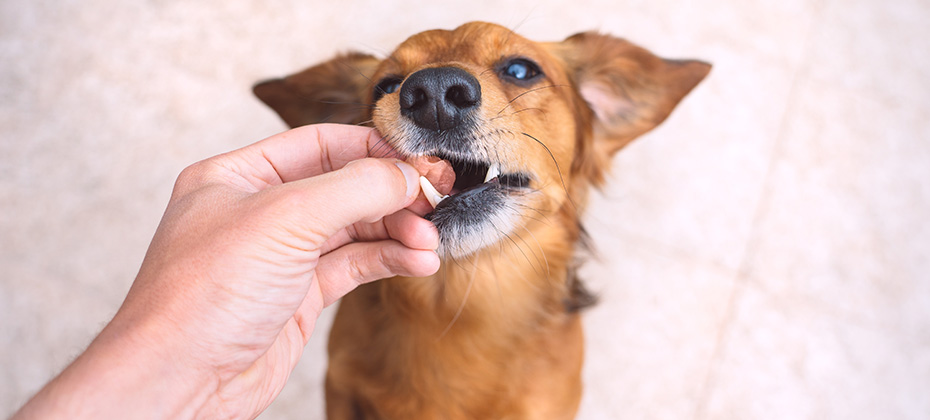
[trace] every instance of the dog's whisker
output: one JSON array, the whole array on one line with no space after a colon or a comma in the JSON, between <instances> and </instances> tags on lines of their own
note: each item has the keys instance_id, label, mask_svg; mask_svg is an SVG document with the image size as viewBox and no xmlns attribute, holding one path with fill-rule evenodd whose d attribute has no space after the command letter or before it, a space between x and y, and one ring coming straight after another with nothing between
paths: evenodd
<instances>
[{"instance_id":1,"label":"dog's whisker","mask_svg":"<svg viewBox=\"0 0 930 420\"><path fill-rule=\"evenodd\" d=\"M461 261L457 258L450 259L456 266L464 271L466 270L466 267L462 265Z\"/></svg>"},{"instance_id":2,"label":"dog's whisker","mask_svg":"<svg viewBox=\"0 0 930 420\"><path fill-rule=\"evenodd\" d=\"M383 143L378 145L375 149L370 152L370 156L378 158L385 158L389 157L393 154L394 150L389 144Z\"/></svg>"},{"instance_id":3,"label":"dog's whisker","mask_svg":"<svg viewBox=\"0 0 930 420\"><path fill-rule=\"evenodd\" d=\"M366 109L370 108L373 109L377 106L376 105L359 102L345 101L320 100L319 100L318 103L330 105L354 105L358 107L357 110Z\"/></svg>"},{"instance_id":4,"label":"dog's whisker","mask_svg":"<svg viewBox=\"0 0 930 420\"><path fill-rule=\"evenodd\" d=\"M512 36L516 35L517 29L526 23L536 9L537 5L534 5L530 12L518 23L513 27L508 29L509 32L507 34L498 45L499 49L504 49L504 46L508 44Z\"/></svg>"},{"instance_id":5,"label":"dog's whisker","mask_svg":"<svg viewBox=\"0 0 930 420\"><path fill-rule=\"evenodd\" d=\"M539 217L532 216L524 213L522 216L530 220L538 222L548 226L552 226L550 222L547 214L536 208L523 205L516 203L512 203L507 206L514 210L521 209L525 209L539 214Z\"/></svg>"},{"instance_id":6,"label":"dog's whisker","mask_svg":"<svg viewBox=\"0 0 930 420\"><path fill-rule=\"evenodd\" d=\"M505 107L498 111L497 115L501 114L505 110L509 107L518 99L528 94L540 91L546 89L558 87L565 87L568 85L558 85L552 84L554 85L548 85L530 89L525 91L511 99Z\"/></svg>"},{"instance_id":7,"label":"dog's whisker","mask_svg":"<svg viewBox=\"0 0 930 420\"><path fill-rule=\"evenodd\" d=\"M395 150L388 140L383 138L379 140L377 145L370 153L372 156L381 158L390 156Z\"/></svg>"},{"instance_id":8,"label":"dog's whisker","mask_svg":"<svg viewBox=\"0 0 930 420\"><path fill-rule=\"evenodd\" d=\"M478 257L474 257L474 265L462 299L462 301L452 319L441 333L437 339L437 341L441 340L445 336L460 317L464 309L473 287L478 269Z\"/></svg>"},{"instance_id":9,"label":"dog's whisker","mask_svg":"<svg viewBox=\"0 0 930 420\"><path fill-rule=\"evenodd\" d=\"M547 278L551 277L550 266L548 259L546 255L544 247L542 245L533 233L527 227L523 226L522 229L528 233L536 244L538 249L539 249L543 259L547 272Z\"/></svg>"},{"instance_id":10,"label":"dog's whisker","mask_svg":"<svg viewBox=\"0 0 930 420\"><path fill-rule=\"evenodd\" d=\"M510 241L515 249L519 251L527 262L533 269L536 274L540 274L540 273L532 262L529 257L520 245L512 238L511 234L505 232L497 226L492 221L490 223L493 229L499 233L505 238ZM537 257L537 262L539 262L538 259Z\"/></svg>"},{"instance_id":11,"label":"dog's whisker","mask_svg":"<svg viewBox=\"0 0 930 420\"><path fill-rule=\"evenodd\" d=\"M542 262L533 250L529 249L529 245L523 237L515 232L505 235L506 237L513 245L524 257L524 258L537 276L543 273L537 268ZM527 246L528 250L533 256L536 261L535 265L530 259L523 247L518 244L513 238L515 235L523 244Z\"/></svg>"},{"instance_id":12,"label":"dog's whisker","mask_svg":"<svg viewBox=\"0 0 930 420\"><path fill-rule=\"evenodd\" d=\"M349 68L354 71L360 76L362 77L369 82L370 85L373 85L374 83L370 77L364 72L356 66L352 65L347 62L343 61L339 62L344 66Z\"/></svg>"},{"instance_id":13,"label":"dog's whisker","mask_svg":"<svg viewBox=\"0 0 930 420\"><path fill-rule=\"evenodd\" d=\"M513 245L509 247L511 253L513 257L511 258L518 258L519 256L514 249L520 252L523 258L532 269L534 275L530 279L526 276L515 276L509 279L511 281L521 281L528 287L537 292L544 292L545 290L543 285L538 282L534 281L534 279L538 279L543 273L539 268L529 257L526 253L511 236L513 234L507 234L505 235ZM546 283L551 284L550 279L546 278ZM537 262L540 260L535 255ZM526 241L521 238L521 241L525 242Z\"/></svg>"},{"instance_id":14,"label":"dog's whisker","mask_svg":"<svg viewBox=\"0 0 930 420\"><path fill-rule=\"evenodd\" d=\"M562 187L566 195L568 202L570 203L577 213L577 207L574 202L571 196L565 183L563 175L560 167L557 160L550 149L542 142L533 136L525 132L521 132L521 134L533 140L540 145L546 150L556 167Z\"/></svg>"},{"instance_id":15,"label":"dog's whisker","mask_svg":"<svg viewBox=\"0 0 930 420\"><path fill-rule=\"evenodd\" d=\"M499 119L512 117L517 114L527 111L538 111L543 114L547 114L542 108L534 107L527 107L529 108L524 108L513 112L509 114L501 115L499 114L494 117L490 118L489 121L493 121Z\"/></svg>"},{"instance_id":16,"label":"dog's whisker","mask_svg":"<svg viewBox=\"0 0 930 420\"><path fill-rule=\"evenodd\" d=\"M551 226L548 222L548 218L545 214L540 212L545 220L524 214L523 216L524 218L542 223L546 225ZM513 209L515 209L519 207L531 209L537 211L539 211L535 209L530 207L524 206L517 204L511 204L507 206ZM532 235L532 232L528 228L526 224L521 224L520 227L521 229L526 231ZM540 250L544 253L541 246L533 234L533 238ZM518 233L514 232L525 244L526 242ZM548 270L548 261L546 261L547 272ZM534 255L535 257L535 251L532 251Z\"/></svg>"}]
</instances>

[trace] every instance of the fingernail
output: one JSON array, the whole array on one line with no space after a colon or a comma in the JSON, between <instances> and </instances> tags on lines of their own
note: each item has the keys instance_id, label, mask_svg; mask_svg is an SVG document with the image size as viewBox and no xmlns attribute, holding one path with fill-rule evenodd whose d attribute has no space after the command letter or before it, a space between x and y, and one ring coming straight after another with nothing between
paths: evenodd
<instances>
[{"instance_id":1,"label":"fingernail","mask_svg":"<svg viewBox=\"0 0 930 420\"><path fill-rule=\"evenodd\" d=\"M406 185L406 197L410 198L414 198L419 191L419 173L413 166L401 161L396 161L395 165L401 170L405 177Z\"/></svg>"}]
</instances>

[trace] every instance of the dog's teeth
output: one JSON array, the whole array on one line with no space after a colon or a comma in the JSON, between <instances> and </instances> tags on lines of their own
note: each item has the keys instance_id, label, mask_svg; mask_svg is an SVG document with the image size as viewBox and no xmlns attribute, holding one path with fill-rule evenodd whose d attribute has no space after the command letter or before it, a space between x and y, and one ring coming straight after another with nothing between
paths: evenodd
<instances>
[{"instance_id":1,"label":"dog's teeth","mask_svg":"<svg viewBox=\"0 0 930 420\"><path fill-rule=\"evenodd\" d=\"M487 182L496 177L499 176L500 172L499 166L496 164L492 164L489 168L485 179L484 182Z\"/></svg>"},{"instance_id":2,"label":"dog's teeth","mask_svg":"<svg viewBox=\"0 0 930 420\"><path fill-rule=\"evenodd\" d=\"M420 182L421 188L425 196L433 208L434 208L443 200L449 196L447 195L444 196L439 193L426 177L420 176L419 180Z\"/></svg>"}]
</instances>

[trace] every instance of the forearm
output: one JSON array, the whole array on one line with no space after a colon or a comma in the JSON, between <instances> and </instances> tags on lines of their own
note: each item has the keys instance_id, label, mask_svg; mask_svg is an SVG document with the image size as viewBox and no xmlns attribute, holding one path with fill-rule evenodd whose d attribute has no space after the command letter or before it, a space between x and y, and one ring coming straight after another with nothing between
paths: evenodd
<instances>
[{"instance_id":1,"label":"forearm","mask_svg":"<svg viewBox=\"0 0 930 420\"><path fill-rule=\"evenodd\" d=\"M217 380L207 372L197 370L188 365L189 352L169 340L162 340L152 331L147 331L144 324L125 327L116 318L67 369L38 392L12 419L78 419L129 418L133 419L158 418L186 419L195 417L197 411L218 387Z\"/></svg>"}]
</instances>

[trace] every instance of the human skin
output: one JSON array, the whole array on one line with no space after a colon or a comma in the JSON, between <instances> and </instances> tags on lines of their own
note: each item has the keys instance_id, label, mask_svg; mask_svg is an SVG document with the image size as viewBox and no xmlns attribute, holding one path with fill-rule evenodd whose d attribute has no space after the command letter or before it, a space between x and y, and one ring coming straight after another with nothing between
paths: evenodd
<instances>
[{"instance_id":1,"label":"human skin","mask_svg":"<svg viewBox=\"0 0 930 420\"><path fill-rule=\"evenodd\" d=\"M439 269L438 234L432 224L421 217L425 209L415 168L392 157L371 158L372 150L385 155L383 142L373 129L352 126L318 125L293 129L238 150L194 164L182 171L140 270L121 308L84 353L29 401L13 418L254 418L279 394L309 339L320 311L360 284L393 275L427 276Z\"/></svg>"}]
</instances>

